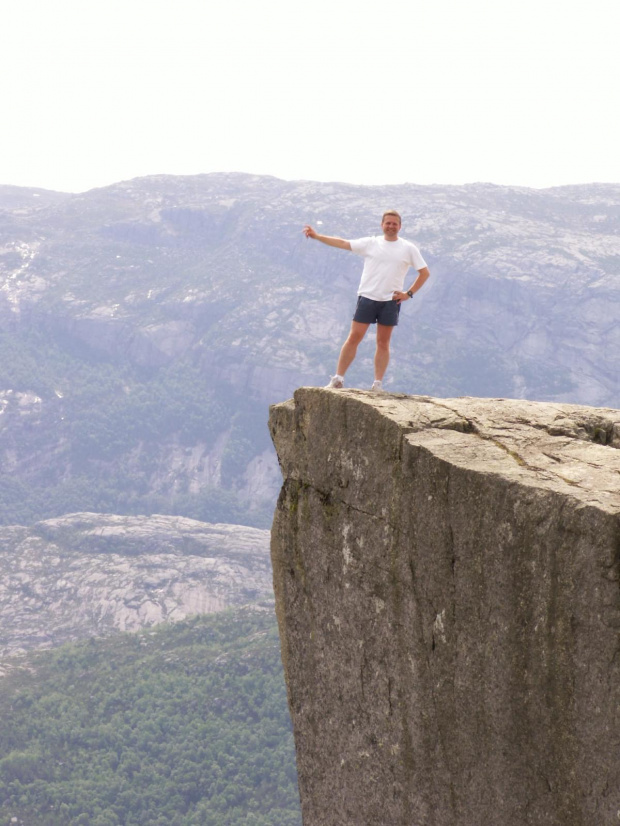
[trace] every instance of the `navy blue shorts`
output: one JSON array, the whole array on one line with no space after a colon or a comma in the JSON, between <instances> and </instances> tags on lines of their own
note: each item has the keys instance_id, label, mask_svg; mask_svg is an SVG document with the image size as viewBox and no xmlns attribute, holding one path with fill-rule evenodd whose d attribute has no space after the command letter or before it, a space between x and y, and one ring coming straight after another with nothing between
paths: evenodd
<instances>
[{"instance_id":1,"label":"navy blue shorts","mask_svg":"<svg viewBox=\"0 0 620 826\"><path fill-rule=\"evenodd\" d=\"M380 302L359 295L353 320L360 323L369 324L377 323L387 326L396 326L398 323L400 308L400 303L394 300Z\"/></svg>"}]
</instances>

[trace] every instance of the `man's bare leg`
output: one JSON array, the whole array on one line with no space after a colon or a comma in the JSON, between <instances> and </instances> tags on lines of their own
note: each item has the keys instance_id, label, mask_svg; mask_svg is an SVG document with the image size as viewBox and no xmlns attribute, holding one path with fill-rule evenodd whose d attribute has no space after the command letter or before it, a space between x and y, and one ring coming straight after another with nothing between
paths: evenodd
<instances>
[{"instance_id":1,"label":"man's bare leg","mask_svg":"<svg viewBox=\"0 0 620 826\"><path fill-rule=\"evenodd\" d=\"M370 325L352 321L351 328L348 336L341 349L337 369L337 375L344 376L347 370L355 358L358 346L363 339Z\"/></svg>"},{"instance_id":2,"label":"man's bare leg","mask_svg":"<svg viewBox=\"0 0 620 826\"><path fill-rule=\"evenodd\" d=\"M390 340L394 327L385 325L377 324L377 328L376 349L374 361L374 375L375 381L382 381L382 380L387 369L390 357Z\"/></svg>"}]
</instances>

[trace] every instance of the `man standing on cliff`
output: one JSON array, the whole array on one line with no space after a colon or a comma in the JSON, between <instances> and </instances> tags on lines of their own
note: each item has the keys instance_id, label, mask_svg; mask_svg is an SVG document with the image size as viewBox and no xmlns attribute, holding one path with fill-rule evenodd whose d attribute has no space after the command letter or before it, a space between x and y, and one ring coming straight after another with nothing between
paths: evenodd
<instances>
[{"instance_id":1,"label":"man standing on cliff","mask_svg":"<svg viewBox=\"0 0 620 826\"><path fill-rule=\"evenodd\" d=\"M336 372L328 384L328 388L344 388L344 376L355 357L359 345L371 324L377 324L373 391L381 391L383 378L389 362L391 334L398 321L401 303L410 299L424 285L430 274L425 262L416 246L398 236L401 226L401 218L398 212L391 210L384 213L381 225L383 236L366 237L350 241L335 237L320 235L309 224L304 227L305 237L317 240L327 245L351 251L364 258L364 265L358 292L357 304L349 334L341 349ZM405 276L411 266L418 271L418 276L409 289L403 292Z\"/></svg>"}]
</instances>

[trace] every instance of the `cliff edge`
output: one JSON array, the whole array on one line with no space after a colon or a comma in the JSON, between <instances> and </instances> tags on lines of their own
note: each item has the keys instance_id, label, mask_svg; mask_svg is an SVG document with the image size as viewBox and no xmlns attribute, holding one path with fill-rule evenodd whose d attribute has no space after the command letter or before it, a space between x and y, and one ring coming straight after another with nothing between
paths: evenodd
<instances>
[{"instance_id":1,"label":"cliff edge","mask_svg":"<svg viewBox=\"0 0 620 826\"><path fill-rule=\"evenodd\" d=\"M499 399L444 399L300 388L292 400L271 408L270 427L284 478L271 534L277 612L295 739L304 826L610 826L620 820L620 411Z\"/></svg>"}]
</instances>

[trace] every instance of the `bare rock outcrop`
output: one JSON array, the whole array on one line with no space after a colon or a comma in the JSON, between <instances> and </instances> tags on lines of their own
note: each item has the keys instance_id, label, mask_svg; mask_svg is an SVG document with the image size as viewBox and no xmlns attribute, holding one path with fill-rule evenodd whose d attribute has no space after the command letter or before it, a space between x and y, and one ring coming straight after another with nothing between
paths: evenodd
<instances>
[{"instance_id":1,"label":"bare rock outcrop","mask_svg":"<svg viewBox=\"0 0 620 826\"><path fill-rule=\"evenodd\" d=\"M304 826L611 826L620 820L620 411L499 399L441 399L301 388L291 401L272 407L270 425L284 478L271 535L278 620L295 737Z\"/></svg>"},{"instance_id":2,"label":"bare rock outcrop","mask_svg":"<svg viewBox=\"0 0 620 826\"><path fill-rule=\"evenodd\" d=\"M211 613L272 596L268 531L234 525L210 524L176 516L124 516L90 513L78 513L40 522L30 528L15 526L0 528L0 656L5 656L36 648L55 646L68 641L122 631L130 631L199 613Z\"/></svg>"}]
</instances>

